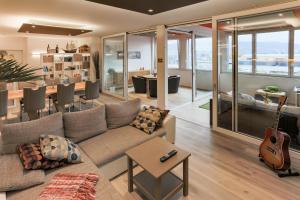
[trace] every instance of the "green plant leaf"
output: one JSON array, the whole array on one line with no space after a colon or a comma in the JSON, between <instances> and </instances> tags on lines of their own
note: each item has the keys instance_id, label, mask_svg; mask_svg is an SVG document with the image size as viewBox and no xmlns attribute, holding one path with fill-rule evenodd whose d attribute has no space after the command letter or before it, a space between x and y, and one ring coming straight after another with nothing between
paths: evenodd
<instances>
[{"instance_id":1,"label":"green plant leaf","mask_svg":"<svg viewBox=\"0 0 300 200\"><path fill-rule=\"evenodd\" d=\"M8 82L6 83L13 82L20 82L34 80L38 79L42 76L35 75L38 70L41 70L41 68L36 68L28 67L28 65L22 65L17 62L18 61L12 60L2 60L4 59L0 60L0 82Z\"/></svg>"}]
</instances>

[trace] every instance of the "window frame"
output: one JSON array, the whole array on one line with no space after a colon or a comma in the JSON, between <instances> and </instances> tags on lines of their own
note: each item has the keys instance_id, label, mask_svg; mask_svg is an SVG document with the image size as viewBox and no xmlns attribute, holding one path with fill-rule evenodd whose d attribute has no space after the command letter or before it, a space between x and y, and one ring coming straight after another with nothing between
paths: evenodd
<instances>
[{"instance_id":1,"label":"window frame","mask_svg":"<svg viewBox=\"0 0 300 200\"><path fill-rule=\"evenodd\" d=\"M279 77L292 78L296 78L300 79L300 75L296 76L295 74L294 67L295 58L294 57L295 51L294 45L295 47L295 39L294 35L296 30L300 31L300 28L271 28L267 29L254 31L239 31L238 35L242 35L251 34L252 36L252 73L246 72L239 72L239 74L251 75L260 76ZM258 73L256 72L257 54L257 34L262 33L280 32L281 31L287 31L289 32L288 51L288 74L286 75L266 74L264 73ZM231 73L230 71L226 70L223 69L222 73Z\"/></svg>"},{"instance_id":2,"label":"window frame","mask_svg":"<svg viewBox=\"0 0 300 200\"><path fill-rule=\"evenodd\" d=\"M196 63L195 70L198 71L211 72L212 71L212 67L209 69L198 69L197 66L197 61ZM212 36L208 37L203 36L205 37L203 37L199 36L201 37L196 37L195 40L195 51L197 47L196 42L197 39L210 38L212 42ZM211 61L211 67L213 64L213 59ZM197 55L196 58L194 59L197 59ZM212 56L213 57L213 53Z\"/></svg>"},{"instance_id":3,"label":"window frame","mask_svg":"<svg viewBox=\"0 0 300 200\"><path fill-rule=\"evenodd\" d=\"M179 70L180 68L180 43L179 39L175 39L171 38L173 39L168 39L167 42L172 41L177 41L177 49L178 63L178 67L170 67L169 62L169 53L168 56L168 64L167 62L168 66L168 69L174 69ZM169 43L168 45L168 50L169 48Z\"/></svg>"}]
</instances>

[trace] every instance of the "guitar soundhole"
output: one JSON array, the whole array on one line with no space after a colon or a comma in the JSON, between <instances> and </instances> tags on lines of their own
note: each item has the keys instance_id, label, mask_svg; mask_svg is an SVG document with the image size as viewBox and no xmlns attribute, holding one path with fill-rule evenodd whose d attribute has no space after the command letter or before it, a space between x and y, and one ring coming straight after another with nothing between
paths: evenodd
<instances>
[{"instance_id":1,"label":"guitar soundhole","mask_svg":"<svg viewBox=\"0 0 300 200\"><path fill-rule=\"evenodd\" d=\"M272 136L271 135L270 140L273 144L275 144L277 140L276 141L276 137Z\"/></svg>"}]
</instances>

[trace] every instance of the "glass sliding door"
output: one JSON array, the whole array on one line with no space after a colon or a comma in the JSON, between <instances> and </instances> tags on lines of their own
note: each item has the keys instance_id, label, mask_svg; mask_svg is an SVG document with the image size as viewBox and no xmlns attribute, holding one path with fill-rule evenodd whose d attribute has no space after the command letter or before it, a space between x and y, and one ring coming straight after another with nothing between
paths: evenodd
<instances>
[{"instance_id":1,"label":"glass sliding door","mask_svg":"<svg viewBox=\"0 0 300 200\"><path fill-rule=\"evenodd\" d=\"M218 55L217 60L218 65L217 72L217 77L218 81L217 86L217 98L218 96L217 103L218 104L217 111L217 126L229 130L233 130L234 120L234 114L233 110L234 104L233 76L233 33L234 33L233 26L233 20L224 20L226 21L221 21L217 23L217 51Z\"/></svg>"},{"instance_id":2,"label":"glass sliding door","mask_svg":"<svg viewBox=\"0 0 300 200\"><path fill-rule=\"evenodd\" d=\"M288 134L291 138L291 146L296 149L300 150L300 132L299 118L300 110L299 106L300 98L299 60L300 38L300 30L299 8L288 9L275 11L267 13L253 13L253 15L241 16L234 16L229 19L219 19L214 21L216 27L217 45L216 65L217 69L215 73L217 86L215 95L217 98L217 127L229 130L263 140L265 129L273 125L279 97L284 96L289 98L283 109L279 123L279 129Z\"/></svg>"},{"instance_id":3,"label":"glass sliding door","mask_svg":"<svg viewBox=\"0 0 300 200\"><path fill-rule=\"evenodd\" d=\"M200 28L202 28L202 30L197 32L195 36L195 100L206 98L211 98L212 84L212 33L211 29L200 25Z\"/></svg>"},{"instance_id":4,"label":"glass sliding door","mask_svg":"<svg viewBox=\"0 0 300 200\"><path fill-rule=\"evenodd\" d=\"M126 72L127 60L127 51L126 34L122 34L117 36L107 37L103 38L103 83L104 81L103 87L103 91L112 95L120 97L127 97L127 83L124 81L127 74Z\"/></svg>"}]
</instances>

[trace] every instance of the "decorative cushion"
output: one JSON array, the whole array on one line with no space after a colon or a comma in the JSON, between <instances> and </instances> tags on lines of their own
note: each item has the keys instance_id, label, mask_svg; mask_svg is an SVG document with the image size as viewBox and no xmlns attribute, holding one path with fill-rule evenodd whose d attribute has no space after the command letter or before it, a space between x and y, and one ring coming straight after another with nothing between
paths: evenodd
<instances>
[{"instance_id":1,"label":"decorative cushion","mask_svg":"<svg viewBox=\"0 0 300 200\"><path fill-rule=\"evenodd\" d=\"M162 127L163 121L164 119L167 115L169 111L167 110L161 110L157 108L153 107L144 107L139 113L137 117L135 119L130 125L143 131L146 133L151 134L157 129L161 127Z\"/></svg>"},{"instance_id":2,"label":"decorative cushion","mask_svg":"<svg viewBox=\"0 0 300 200\"><path fill-rule=\"evenodd\" d=\"M120 127L128 125L135 119L140 110L141 104L141 100L139 99L133 99L135 100L126 101L114 104L106 104L106 115L107 125L109 129L119 128Z\"/></svg>"},{"instance_id":3,"label":"decorative cushion","mask_svg":"<svg viewBox=\"0 0 300 200\"><path fill-rule=\"evenodd\" d=\"M80 163L81 161L81 157L80 152L78 146L71 141L67 139L66 138L68 145L68 157L67 159L68 163Z\"/></svg>"},{"instance_id":4,"label":"decorative cushion","mask_svg":"<svg viewBox=\"0 0 300 200\"><path fill-rule=\"evenodd\" d=\"M24 168L29 170L32 169L51 169L65 165L66 161L67 160L58 161L54 161L46 159L42 156L40 145L41 144L22 144L18 146L17 151L19 155Z\"/></svg>"},{"instance_id":5,"label":"decorative cushion","mask_svg":"<svg viewBox=\"0 0 300 200\"><path fill-rule=\"evenodd\" d=\"M68 158L68 144L65 138L63 138L58 136L50 135L41 135L40 138L40 142L42 154L46 159L60 161Z\"/></svg>"},{"instance_id":6,"label":"decorative cushion","mask_svg":"<svg viewBox=\"0 0 300 200\"><path fill-rule=\"evenodd\" d=\"M59 136L51 135L42 135L40 138L41 151L44 158L51 160L59 161L63 160L67 160L68 163L77 163L81 162L81 158L79 150L76 144L65 138Z\"/></svg>"},{"instance_id":7,"label":"decorative cushion","mask_svg":"<svg viewBox=\"0 0 300 200\"><path fill-rule=\"evenodd\" d=\"M62 115L61 113L56 113L49 116L40 119L27 122L18 123L12 124L5 124L2 129L1 133L1 137L0 154L15 154L16 152L17 145L22 144L39 143L40 135L45 134L49 134L53 135L64 136L63 124Z\"/></svg>"},{"instance_id":8,"label":"decorative cushion","mask_svg":"<svg viewBox=\"0 0 300 200\"><path fill-rule=\"evenodd\" d=\"M105 112L105 106L103 105L95 108L83 111L77 112L72 112L64 114L63 119L64 119L65 137L69 138L72 141L76 143L88 139L92 137L100 134L106 131L107 129L106 119Z\"/></svg>"},{"instance_id":9,"label":"decorative cushion","mask_svg":"<svg viewBox=\"0 0 300 200\"><path fill-rule=\"evenodd\" d=\"M0 188L0 192L4 192L23 189L40 184L44 183L45 181L45 174L43 170L25 170L23 167L17 154L9 154L1 156L0 157L0 167L1 175Z\"/></svg>"}]
</instances>

